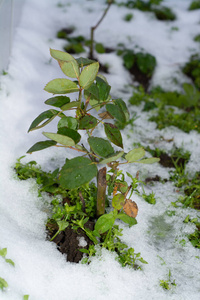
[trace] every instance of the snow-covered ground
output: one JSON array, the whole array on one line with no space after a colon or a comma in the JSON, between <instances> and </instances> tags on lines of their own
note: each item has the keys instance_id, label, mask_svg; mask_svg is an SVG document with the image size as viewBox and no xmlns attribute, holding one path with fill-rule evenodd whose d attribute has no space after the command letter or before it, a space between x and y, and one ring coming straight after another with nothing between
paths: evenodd
<instances>
[{"instance_id":1,"label":"snow-covered ground","mask_svg":"<svg viewBox=\"0 0 200 300\"><path fill-rule=\"evenodd\" d=\"M75 35L83 35L89 39L90 27L96 23L105 8L105 0L88 1L84 0L26 0L22 18L16 34L7 75L0 77L0 100L1 106L0 127L1 142L0 153L1 176L0 187L0 248L6 247L8 251L7 257L14 261L15 267L8 264L0 257L0 276L8 282L9 286L5 291L0 291L0 300L22 300L25 294L30 295L30 300L142 300L196 300L200 299L200 252L192 246L189 240L184 247L179 242L195 229L195 225L182 223L186 216L197 217L197 212L191 209L176 209L176 214L170 217L165 211L174 209L170 203L180 197L172 183L158 183L147 192L154 191L157 201L156 205L150 205L137 195L132 196L139 206L138 224L130 228L124 227L124 241L144 258L149 263L139 272L127 267L123 268L116 262L113 254L103 250L102 257L94 257L90 265L68 263L63 255L58 252L55 244L45 240L45 223L47 216L45 205L37 195L37 187L34 180L21 181L17 179L13 169L16 159L23 155L36 142L42 139L41 130L27 134L27 130L35 117L46 109L44 102L49 96L43 89L47 82L63 75L56 62L50 59L49 48L61 50L65 42L56 38L57 31L65 27L76 27ZM124 7L112 6L102 24L95 32L95 39L108 47L114 47L121 42L128 48L139 47L156 56L157 66L152 84L172 90L176 87L173 78L180 84L189 80L180 71L180 67L188 60L191 54L199 51L199 43L193 42L193 37L200 33L200 17L199 10L188 12L189 0L167 0L162 3L170 6L177 15L177 20L173 22L161 22L155 19L153 14L134 10L132 22L124 22L123 17L131 11ZM138 117L132 133L128 127L123 133L126 151L132 148L133 142L142 142L145 146L152 140L157 140L157 147L169 150L172 145L160 140L160 136L174 139L174 145L193 152L187 167L189 172L200 171L199 151L200 147L200 135L195 132L185 133L172 127L161 131L155 129L155 124L147 121L147 114L134 107L131 111L138 111ZM109 83L112 87L112 95L128 100L132 93L132 89L124 86L132 83L128 72L124 70L121 58L111 52L111 54L96 55L101 62L110 64L110 73L107 77ZM66 151L52 148L26 156L23 161L36 160L46 171L62 165L66 156ZM156 164L140 167L140 176L157 175L167 179L169 171ZM175 280L176 286L165 292L160 285L160 280L168 280L169 269L171 273L171 281ZM128 171L134 175L138 169L137 165L128 166ZM48 130L54 131L54 123L48 125ZM72 153L67 152L68 158L72 157ZM171 30L177 26L180 30Z\"/></svg>"}]
</instances>

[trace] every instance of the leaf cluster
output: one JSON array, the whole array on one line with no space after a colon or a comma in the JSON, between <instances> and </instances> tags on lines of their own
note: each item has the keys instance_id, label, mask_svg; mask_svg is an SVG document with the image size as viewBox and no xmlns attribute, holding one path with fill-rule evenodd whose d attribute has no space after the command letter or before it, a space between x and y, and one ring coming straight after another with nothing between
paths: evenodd
<instances>
[{"instance_id":1,"label":"leaf cluster","mask_svg":"<svg viewBox=\"0 0 200 300\"><path fill-rule=\"evenodd\" d=\"M150 78L152 77L154 70L156 66L156 61L155 57L148 53L146 53L140 52L136 53L132 50L126 49L121 49L123 50L118 50L118 55L122 55L123 60L125 68L129 70L135 66L140 70L140 72L146 75Z\"/></svg>"},{"instance_id":2,"label":"leaf cluster","mask_svg":"<svg viewBox=\"0 0 200 300\"><path fill-rule=\"evenodd\" d=\"M193 55L192 55L189 62L185 64L185 66L183 68L183 73L190 77L193 81L197 89L200 89L200 58L199 54L195 54Z\"/></svg>"},{"instance_id":3,"label":"leaf cluster","mask_svg":"<svg viewBox=\"0 0 200 300\"><path fill-rule=\"evenodd\" d=\"M147 1L139 0L130 0L126 2L122 2L117 5L121 6L125 6L131 9L138 9L144 12L153 12L158 20L165 21L174 21L176 18L176 16L170 8L165 6L159 6L159 4L163 1L161 0L151 0Z\"/></svg>"},{"instance_id":4,"label":"leaf cluster","mask_svg":"<svg viewBox=\"0 0 200 300\"><path fill-rule=\"evenodd\" d=\"M192 10L200 9L200 1L199 0L196 0L192 1L188 9L191 11Z\"/></svg>"},{"instance_id":5,"label":"leaf cluster","mask_svg":"<svg viewBox=\"0 0 200 300\"><path fill-rule=\"evenodd\" d=\"M5 261L7 263L13 266L15 266L14 262L10 259L6 258L7 252L7 248L0 248L0 255ZM2 291L6 289L8 287L8 283L7 282L4 278L0 277L0 288Z\"/></svg>"},{"instance_id":6,"label":"leaf cluster","mask_svg":"<svg viewBox=\"0 0 200 300\"><path fill-rule=\"evenodd\" d=\"M145 91L141 87L134 92L133 96L129 99L129 103L133 105L139 105L142 101L144 104L143 111L149 111L153 110L152 116L148 119L157 123L157 128L162 129L168 126L175 126L186 132L190 132L192 130L197 130L199 133L200 123L199 124L200 116L200 107L199 103L200 97L200 93L194 86L184 82L183 87L183 94L176 91L164 92L161 88L157 87L148 94L144 92ZM176 107L180 108L184 110L183 112L177 112Z\"/></svg>"}]
</instances>

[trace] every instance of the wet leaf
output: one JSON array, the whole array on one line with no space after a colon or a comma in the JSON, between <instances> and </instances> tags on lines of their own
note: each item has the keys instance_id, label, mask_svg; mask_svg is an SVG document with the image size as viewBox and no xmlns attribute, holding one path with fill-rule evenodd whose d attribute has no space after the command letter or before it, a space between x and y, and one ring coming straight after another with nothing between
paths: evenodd
<instances>
[{"instance_id":1,"label":"wet leaf","mask_svg":"<svg viewBox=\"0 0 200 300\"><path fill-rule=\"evenodd\" d=\"M73 139L67 136L55 133L45 132L43 132L43 135L52 140L55 141L60 144L67 146L75 146L75 143Z\"/></svg>"},{"instance_id":2,"label":"wet leaf","mask_svg":"<svg viewBox=\"0 0 200 300\"><path fill-rule=\"evenodd\" d=\"M77 101L73 101L71 102L66 104L61 107L61 108L63 111L70 110L71 109L79 106L79 102Z\"/></svg>"},{"instance_id":3,"label":"wet leaf","mask_svg":"<svg viewBox=\"0 0 200 300\"><path fill-rule=\"evenodd\" d=\"M152 164L160 161L160 158L150 157L152 158L146 158L139 161L137 161L137 163L148 164Z\"/></svg>"},{"instance_id":4,"label":"wet leaf","mask_svg":"<svg viewBox=\"0 0 200 300\"><path fill-rule=\"evenodd\" d=\"M107 157L109 155L114 153L114 150L109 141L106 140L102 138L94 137L89 137L88 140L88 142L90 146L92 151L96 154L102 157Z\"/></svg>"},{"instance_id":5,"label":"wet leaf","mask_svg":"<svg viewBox=\"0 0 200 300\"><path fill-rule=\"evenodd\" d=\"M59 108L66 104L70 102L70 98L65 96L57 96L50 98L45 101L45 104L50 105L57 107L59 107Z\"/></svg>"},{"instance_id":6,"label":"wet leaf","mask_svg":"<svg viewBox=\"0 0 200 300\"><path fill-rule=\"evenodd\" d=\"M86 58L81 57L77 59L76 58L77 64L78 62L79 67L83 67L91 64L95 62L96 61Z\"/></svg>"},{"instance_id":7,"label":"wet leaf","mask_svg":"<svg viewBox=\"0 0 200 300\"><path fill-rule=\"evenodd\" d=\"M105 233L107 231L113 227L115 221L115 217L112 212L111 213L102 215L97 221L95 225L95 230L101 234Z\"/></svg>"},{"instance_id":8,"label":"wet leaf","mask_svg":"<svg viewBox=\"0 0 200 300\"><path fill-rule=\"evenodd\" d=\"M42 150L48 148L57 144L57 142L55 141L49 140L45 140L47 141L43 141L35 143L27 152L27 153L31 153L33 152Z\"/></svg>"},{"instance_id":9,"label":"wet leaf","mask_svg":"<svg viewBox=\"0 0 200 300\"><path fill-rule=\"evenodd\" d=\"M68 79L62 78L59 78L52 80L49 82L47 84L44 89L46 91L50 93L57 94L62 94L71 93L79 91L79 89L76 84L76 83Z\"/></svg>"},{"instance_id":10,"label":"wet leaf","mask_svg":"<svg viewBox=\"0 0 200 300\"><path fill-rule=\"evenodd\" d=\"M137 220L134 218L130 216L129 216L126 214L122 212L118 214L117 217L117 218L121 220L130 226L136 225L137 224Z\"/></svg>"},{"instance_id":11,"label":"wet leaf","mask_svg":"<svg viewBox=\"0 0 200 300\"><path fill-rule=\"evenodd\" d=\"M137 216L138 212L138 207L136 203L130 199L127 199L123 207L124 212L129 216L133 218L135 218Z\"/></svg>"},{"instance_id":12,"label":"wet leaf","mask_svg":"<svg viewBox=\"0 0 200 300\"><path fill-rule=\"evenodd\" d=\"M119 98L120 99L116 99L115 98L114 103L120 107L124 113L126 120L127 123L129 120L130 115L127 107L125 102L121 99Z\"/></svg>"},{"instance_id":13,"label":"wet leaf","mask_svg":"<svg viewBox=\"0 0 200 300\"><path fill-rule=\"evenodd\" d=\"M85 67L81 73L80 78L80 87L81 85L82 89L86 89L90 87L94 81L97 75L99 68L99 64L100 63L96 62Z\"/></svg>"},{"instance_id":14,"label":"wet leaf","mask_svg":"<svg viewBox=\"0 0 200 300\"><path fill-rule=\"evenodd\" d=\"M60 182L61 186L67 189L72 189L80 187L80 186L89 182L97 175L97 167L96 165L91 163L91 160L85 157L76 157L74 158L66 161L66 162L62 168L60 176Z\"/></svg>"},{"instance_id":15,"label":"wet leaf","mask_svg":"<svg viewBox=\"0 0 200 300\"><path fill-rule=\"evenodd\" d=\"M52 121L59 113L59 111L52 109L45 111L42 113L35 119L34 120L31 124L28 130L28 132L38 129L43 127ZM39 124L43 121L46 120L45 122L40 125Z\"/></svg>"},{"instance_id":16,"label":"wet leaf","mask_svg":"<svg viewBox=\"0 0 200 300\"><path fill-rule=\"evenodd\" d=\"M94 128L97 124L97 119L94 117L90 115L86 115L80 119L79 122L79 129L90 129Z\"/></svg>"},{"instance_id":17,"label":"wet leaf","mask_svg":"<svg viewBox=\"0 0 200 300\"><path fill-rule=\"evenodd\" d=\"M124 153L124 151L119 151L121 152L116 152L115 154L111 155L107 158L104 159L99 162L99 164L105 164L118 160Z\"/></svg>"},{"instance_id":18,"label":"wet leaf","mask_svg":"<svg viewBox=\"0 0 200 300\"><path fill-rule=\"evenodd\" d=\"M61 69L63 73L67 76L71 78L77 78L78 80L80 73L78 64L75 59L72 61L67 62L63 61L58 60L60 61L58 61Z\"/></svg>"},{"instance_id":19,"label":"wet leaf","mask_svg":"<svg viewBox=\"0 0 200 300\"><path fill-rule=\"evenodd\" d=\"M108 123L104 123L104 128L106 135L111 142L116 145L122 148L123 148L123 145L121 133L119 129L115 125Z\"/></svg>"},{"instance_id":20,"label":"wet leaf","mask_svg":"<svg viewBox=\"0 0 200 300\"><path fill-rule=\"evenodd\" d=\"M76 144L80 141L81 137L81 136L77 131L70 128L64 127L60 127L58 130L57 134L58 132L58 134L67 136L74 140L75 144Z\"/></svg>"},{"instance_id":21,"label":"wet leaf","mask_svg":"<svg viewBox=\"0 0 200 300\"><path fill-rule=\"evenodd\" d=\"M120 106L113 104L106 104L106 110L119 122L123 124L127 123L126 122L126 118L124 113Z\"/></svg>"},{"instance_id":22,"label":"wet leaf","mask_svg":"<svg viewBox=\"0 0 200 300\"><path fill-rule=\"evenodd\" d=\"M136 148L128 152L125 156L126 159L129 163L138 161L140 159L143 157L144 157L145 153L145 150L142 148Z\"/></svg>"},{"instance_id":23,"label":"wet leaf","mask_svg":"<svg viewBox=\"0 0 200 300\"><path fill-rule=\"evenodd\" d=\"M71 129L76 130L78 126L78 122L76 118L72 117L64 117L60 119L58 123L58 129L62 127L67 127Z\"/></svg>"}]
</instances>

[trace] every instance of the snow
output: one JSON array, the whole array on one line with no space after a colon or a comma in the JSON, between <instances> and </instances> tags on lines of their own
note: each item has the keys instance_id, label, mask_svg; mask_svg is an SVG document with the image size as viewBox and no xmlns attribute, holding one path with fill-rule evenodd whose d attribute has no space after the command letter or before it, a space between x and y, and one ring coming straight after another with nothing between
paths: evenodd
<instances>
[{"instance_id":1,"label":"snow","mask_svg":"<svg viewBox=\"0 0 200 300\"><path fill-rule=\"evenodd\" d=\"M30 300L106 300L131 300L136 299L147 300L186 300L191 299L196 300L200 298L200 275L199 250L194 248L185 236L194 231L195 226L189 223L182 223L186 216L196 217L198 213L191 209L176 208L176 215L170 216L165 212L174 210L170 203L177 200L180 195L171 183L156 183L152 188L148 188L146 192L154 192L157 202L155 206L150 205L137 195L133 195L132 199L137 202L139 213L137 218L138 224L131 228L121 225L124 230L123 240L148 262L141 271L121 267L115 259L115 255L104 250L101 255L93 258L89 266L66 262L65 256L58 252L54 243L45 240L45 222L47 218L48 196L43 203L38 197L36 184L34 180L21 181L17 179L13 169L16 159L23 155L36 142L43 139L40 130L28 134L27 130L35 117L47 108L44 102L49 96L43 89L46 83L52 79L63 76L56 62L50 59L49 47L62 50L63 41L55 38L57 31L65 27L72 26L76 28L74 35L83 35L89 39L90 27L96 23L105 8L105 0L96 1L76 0L72 1L42 0L26 0L21 21L16 34L7 75L0 77L1 118L0 119L1 137L0 160L1 167L0 234L0 248L6 247L8 251L7 257L15 261L15 267L8 264L0 257L0 276L8 282L9 286L4 292L0 291L0 300L21 300L25 294L30 295ZM158 22L151 13L143 13L137 10L132 11L134 16L131 22L124 22L123 17L131 11L124 7L111 6L107 16L95 33L95 39L108 47L115 47L119 42L131 49L142 49L155 55L158 63L152 84L161 86L166 89L174 90L176 86L173 79L177 78L179 87L187 80L180 71L180 67L187 61L191 54L199 51L198 43L193 42L193 38L200 30L200 21L199 10L188 12L189 0L165 0L163 4L170 6L178 16L175 22ZM133 143L141 142L144 146L157 139L157 146L169 151L173 146L182 147L192 153L187 169L192 173L200 170L199 153L200 143L199 134L194 131L187 134L173 127L157 131L155 124L147 121L147 113L141 113L141 107L133 107L130 112L138 111L139 118L134 122L133 133L128 127L123 133L127 150L132 149ZM121 58L112 53L108 55L97 55L98 59L110 65L110 74L106 76L112 88L112 95L126 100L132 95L131 79L127 71L123 69ZM52 148L26 156L23 161L36 160L46 171L62 165L67 154L68 158L74 156L72 152ZM141 178L157 175L168 179L169 171L156 164L147 166L129 166L123 169L135 175L139 168ZM161 280L168 280L169 269L172 275L171 281L175 280L176 286L165 292L159 284ZM173 143L166 143L161 137L168 139L174 138ZM183 238L187 241L184 247L179 243ZM48 130L54 130L54 123L48 125ZM179 31L173 31L171 27L178 27ZM58 3L64 4L58 7Z\"/></svg>"}]
</instances>

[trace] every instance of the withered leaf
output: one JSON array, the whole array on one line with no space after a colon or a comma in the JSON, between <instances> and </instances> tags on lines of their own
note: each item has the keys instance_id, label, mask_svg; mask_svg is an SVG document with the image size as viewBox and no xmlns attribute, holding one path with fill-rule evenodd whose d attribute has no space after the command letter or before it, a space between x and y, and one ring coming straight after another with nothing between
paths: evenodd
<instances>
[{"instance_id":1,"label":"withered leaf","mask_svg":"<svg viewBox=\"0 0 200 300\"><path fill-rule=\"evenodd\" d=\"M124 206L123 204L123 209L126 214L131 217L135 218L137 216L138 212L138 207L136 203L130 199L126 199Z\"/></svg>"}]
</instances>

